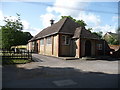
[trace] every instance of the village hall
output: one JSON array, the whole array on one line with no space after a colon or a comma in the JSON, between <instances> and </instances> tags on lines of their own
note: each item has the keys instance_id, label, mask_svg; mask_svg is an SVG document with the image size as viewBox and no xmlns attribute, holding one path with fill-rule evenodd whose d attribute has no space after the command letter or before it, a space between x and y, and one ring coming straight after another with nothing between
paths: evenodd
<instances>
[{"instance_id":1,"label":"village hall","mask_svg":"<svg viewBox=\"0 0 120 90\"><path fill-rule=\"evenodd\" d=\"M29 41L27 47L28 50L31 50L36 53L44 55L59 57L74 57L79 58L87 56L94 56L105 55L109 53L109 47L106 41L102 39L96 35L92 33L84 27L77 23L71 19L67 17L65 18L64 18L55 23L54 24L54 20L51 20L51 26L47 27L41 31L35 36L31 39Z\"/></svg>"}]
</instances>

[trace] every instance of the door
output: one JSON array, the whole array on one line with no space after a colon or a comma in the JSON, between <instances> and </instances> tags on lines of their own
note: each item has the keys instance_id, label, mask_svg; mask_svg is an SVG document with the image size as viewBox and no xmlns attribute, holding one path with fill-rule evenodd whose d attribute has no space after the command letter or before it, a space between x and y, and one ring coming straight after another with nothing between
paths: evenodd
<instances>
[{"instance_id":1,"label":"door","mask_svg":"<svg viewBox=\"0 0 120 90\"><path fill-rule=\"evenodd\" d=\"M91 56L91 44L90 40L86 40L85 45L85 56Z\"/></svg>"},{"instance_id":2,"label":"door","mask_svg":"<svg viewBox=\"0 0 120 90\"><path fill-rule=\"evenodd\" d=\"M35 53L38 53L38 43L36 43L35 46Z\"/></svg>"}]
</instances>

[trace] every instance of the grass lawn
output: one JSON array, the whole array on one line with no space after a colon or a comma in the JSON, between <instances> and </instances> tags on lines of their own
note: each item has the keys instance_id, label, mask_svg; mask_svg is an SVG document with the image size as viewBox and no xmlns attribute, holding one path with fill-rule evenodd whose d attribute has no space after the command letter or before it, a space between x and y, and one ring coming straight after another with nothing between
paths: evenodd
<instances>
[{"instance_id":1,"label":"grass lawn","mask_svg":"<svg viewBox=\"0 0 120 90\"><path fill-rule=\"evenodd\" d=\"M11 51L11 52L4 51L4 52L3 54L0 50L0 56L1 60L0 58L0 63L2 63L2 65L6 65L15 64L23 64L31 62L33 60L29 60L27 59L31 59L31 54L25 53L15 53Z\"/></svg>"},{"instance_id":2,"label":"grass lawn","mask_svg":"<svg viewBox=\"0 0 120 90\"><path fill-rule=\"evenodd\" d=\"M31 62L31 60L18 59L12 59L10 60L5 60L3 61L2 59L2 63L3 65L16 64L23 64Z\"/></svg>"}]
</instances>

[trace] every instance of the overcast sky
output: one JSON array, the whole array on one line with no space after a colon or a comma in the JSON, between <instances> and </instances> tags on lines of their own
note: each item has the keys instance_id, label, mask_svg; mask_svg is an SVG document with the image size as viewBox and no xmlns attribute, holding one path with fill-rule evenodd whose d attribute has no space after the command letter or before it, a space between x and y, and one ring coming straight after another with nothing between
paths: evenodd
<instances>
[{"instance_id":1,"label":"overcast sky","mask_svg":"<svg viewBox=\"0 0 120 90\"><path fill-rule=\"evenodd\" d=\"M27 31L31 33L33 36L40 32L43 29L49 26L50 26L50 19L54 19L56 23L60 18L65 15L67 16L69 15L78 20L84 20L87 24L86 28L93 28L93 31L99 32L97 31L102 31L105 33L109 31L114 32L118 27L118 4L117 0L110 0L106 2L105 1L99 2L94 1L94 3L92 0L88 0L85 2L83 2L87 0L84 0L49 0L40 1L42 0L35 2L37 1L31 1L29 2L25 0L19 0L14 2L14 0L12 2L8 2L9 0L6 1L2 0L2 2L0 2L0 25L4 25L3 21L1 20L5 19L2 17L6 17L13 16L10 18L15 19L16 17L16 13L19 13L21 16L22 22L24 26L24 30L22 31Z\"/></svg>"}]
</instances>

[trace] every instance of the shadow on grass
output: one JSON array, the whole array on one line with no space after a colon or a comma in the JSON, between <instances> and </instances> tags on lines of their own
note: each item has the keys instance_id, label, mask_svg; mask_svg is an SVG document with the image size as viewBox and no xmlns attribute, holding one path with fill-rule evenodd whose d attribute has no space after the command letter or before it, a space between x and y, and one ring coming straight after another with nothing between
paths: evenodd
<instances>
[{"instance_id":1,"label":"shadow on grass","mask_svg":"<svg viewBox=\"0 0 120 90\"><path fill-rule=\"evenodd\" d=\"M77 82L77 85L75 86L65 86L68 88L101 88L118 88L118 74L110 74L99 72L90 72L82 71L82 70L69 67L62 68L56 67L48 67L40 66L36 68L32 69L19 68L15 65L6 65L8 66L3 66L3 70L2 68L3 74L2 72L3 79L2 77L3 88L10 88L8 87L17 88L37 88L35 87L42 88L54 88L58 87L53 84L52 85L52 81L56 80L71 79L76 82ZM12 82L14 83L11 83Z\"/></svg>"}]
</instances>

